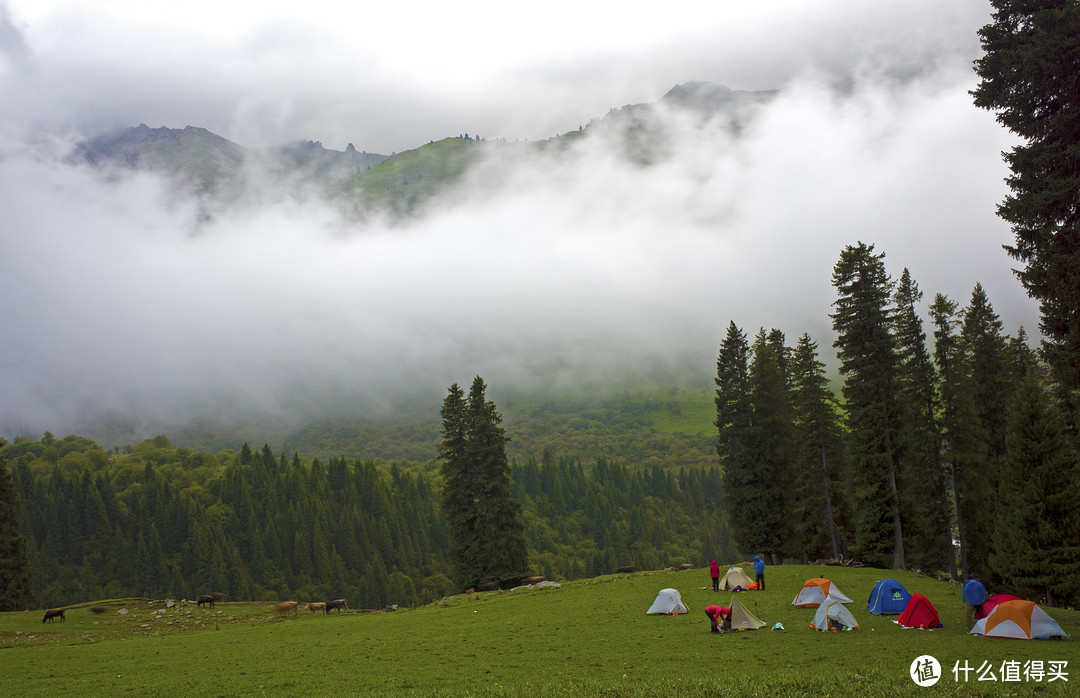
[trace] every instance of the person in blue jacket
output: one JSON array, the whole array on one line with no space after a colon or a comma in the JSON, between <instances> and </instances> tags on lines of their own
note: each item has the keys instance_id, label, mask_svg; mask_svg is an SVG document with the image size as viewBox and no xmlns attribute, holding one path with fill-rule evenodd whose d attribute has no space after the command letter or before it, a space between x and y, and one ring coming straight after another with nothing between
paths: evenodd
<instances>
[{"instance_id":1,"label":"person in blue jacket","mask_svg":"<svg viewBox=\"0 0 1080 698\"><path fill-rule=\"evenodd\" d=\"M962 587L962 601L967 605L966 628L969 632L974 624L974 617L988 598L989 594L977 575L972 574L968 576L967 580Z\"/></svg>"},{"instance_id":2,"label":"person in blue jacket","mask_svg":"<svg viewBox=\"0 0 1080 698\"><path fill-rule=\"evenodd\" d=\"M765 590L765 581L764 577L765 563L761 560L760 556L755 555L753 564L757 582L759 586L759 590Z\"/></svg>"}]
</instances>

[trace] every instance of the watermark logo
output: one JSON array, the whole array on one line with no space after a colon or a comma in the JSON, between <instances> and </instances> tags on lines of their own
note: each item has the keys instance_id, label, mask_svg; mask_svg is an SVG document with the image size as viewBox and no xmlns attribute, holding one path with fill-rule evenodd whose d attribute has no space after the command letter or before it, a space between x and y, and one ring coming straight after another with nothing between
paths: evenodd
<instances>
[{"instance_id":1,"label":"watermark logo","mask_svg":"<svg viewBox=\"0 0 1080 698\"><path fill-rule=\"evenodd\" d=\"M909 674L914 682L921 687L927 687L935 685L940 679L942 675L941 666L937 659L930 655L921 655L914 660L911 664Z\"/></svg>"}]
</instances>

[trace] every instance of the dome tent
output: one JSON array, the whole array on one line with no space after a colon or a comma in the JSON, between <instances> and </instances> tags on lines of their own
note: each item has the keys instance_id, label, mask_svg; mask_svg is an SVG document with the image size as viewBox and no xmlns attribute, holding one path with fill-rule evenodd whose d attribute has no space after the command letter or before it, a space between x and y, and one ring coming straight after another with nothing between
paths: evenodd
<instances>
[{"instance_id":1,"label":"dome tent","mask_svg":"<svg viewBox=\"0 0 1080 698\"><path fill-rule=\"evenodd\" d=\"M652 605L646 613L649 614L665 614L670 615L685 614L689 611L682 602L680 593L676 589L670 588L660 590Z\"/></svg>"},{"instance_id":2,"label":"dome tent","mask_svg":"<svg viewBox=\"0 0 1080 698\"><path fill-rule=\"evenodd\" d=\"M878 580L871 592L868 602L868 612L880 615L887 614L902 613L905 609L912 596L900 583L890 578Z\"/></svg>"},{"instance_id":3,"label":"dome tent","mask_svg":"<svg viewBox=\"0 0 1080 698\"><path fill-rule=\"evenodd\" d=\"M849 603L853 600L841 593L838 589L830 580L822 578L814 578L806 581L792 603L797 608L809 608L816 607L828 597L843 603Z\"/></svg>"},{"instance_id":4,"label":"dome tent","mask_svg":"<svg viewBox=\"0 0 1080 698\"><path fill-rule=\"evenodd\" d=\"M839 626L846 628L859 628L859 625L849 610L845 607L841 601L832 597L827 597L819 604L811 626L819 631L825 631L830 629L830 620L834 630Z\"/></svg>"},{"instance_id":5,"label":"dome tent","mask_svg":"<svg viewBox=\"0 0 1080 698\"><path fill-rule=\"evenodd\" d=\"M976 622L970 633L988 637L1023 639L1045 639L1053 637L1068 637L1055 620L1048 615L1032 601L1015 600L999 603L988 616Z\"/></svg>"},{"instance_id":6,"label":"dome tent","mask_svg":"<svg viewBox=\"0 0 1080 698\"><path fill-rule=\"evenodd\" d=\"M933 628L942 627L937 611L930 601L920 593L913 593L906 607L897 620L897 623L903 627L920 628Z\"/></svg>"}]
</instances>

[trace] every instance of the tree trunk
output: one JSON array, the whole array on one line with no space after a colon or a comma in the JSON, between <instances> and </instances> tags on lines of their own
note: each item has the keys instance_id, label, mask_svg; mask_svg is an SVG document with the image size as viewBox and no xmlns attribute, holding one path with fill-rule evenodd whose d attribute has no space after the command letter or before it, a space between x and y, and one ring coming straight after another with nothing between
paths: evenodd
<instances>
[{"instance_id":1,"label":"tree trunk","mask_svg":"<svg viewBox=\"0 0 1080 698\"><path fill-rule=\"evenodd\" d=\"M819 438L823 475L823 491L825 504L826 520L829 532L833 559L839 559L840 556L831 504L831 496L829 486L829 480L825 445L823 433L823 427L819 422Z\"/></svg>"},{"instance_id":2,"label":"tree trunk","mask_svg":"<svg viewBox=\"0 0 1080 698\"><path fill-rule=\"evenodd\" d=\"M970 576L970 572L967 556L967 544L961 503L962 493L958 478L958 473L959 469L955 460L951 458L950 463L953 481L953 489L956 513L957 529L960 548L960 554L959 567L964 577Z\"/></svg>"}]
</instances>

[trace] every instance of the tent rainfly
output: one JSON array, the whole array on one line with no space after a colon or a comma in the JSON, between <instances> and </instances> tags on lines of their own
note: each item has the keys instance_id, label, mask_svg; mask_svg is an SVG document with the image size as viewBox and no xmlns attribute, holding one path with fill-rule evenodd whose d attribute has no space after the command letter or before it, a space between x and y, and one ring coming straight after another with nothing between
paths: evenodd
<instances>
[{"instance_id":1,"label":"tent rainfly","mask_svg":"<svg viewBox=\"0 0 1080 698\"><path fill-rule=\"evenodd\" d=\"M993 637L1023 639L1046 639L1054 637L1067 637L1056 621L1047 614L1032 601L1015 600L999 603L988 616L976 622L970 633L987 637Z\"/></svg>"},{"instance_id":2,"label":"tent rainfly","mask_svg":"<svg viewBox=\"0 0 1080 698\"><path fill-rule=\"evenodd\" d=\"M723 591L730 591L734 590L736 586L740 586L744 589L748 589L752 581L742 568L737 567L731 567L719 582L719 588Z\"/></svg>"},{"instance_id":3,"label":"tent rainfly","mask_svg":"<svg viewBox=\"0 0 1080 698\"><path fill-rule=\"evenodd\" d=\"M841 593L838 589L830 580L822 578L814 578L806 581L792 603L797 608L809 608L816 607L828 597L843 603L849 603L853 600Z\"/></svg>"},{"instance_id":4,"label":"tent rainfly","mask_svg":"<svg viewBox=\"0 0 1080 698\"><path fill-rule=\"evenodd\" d=\"M859 625L851 613L840 600L830 596L826 598L819 604L811 627L819 631L825 631L830 629L830 620L836 630L836 626L859 629Z\"/></svg>"},{"instance_id":5,"label":"tent rainfly","mask_svg":"<svg viewBox=\"0 0 1080 698\"><path fill-rule=\"evenodd\" d=\"M660 590L652 605L646 613L649 614L665 614L670 615L685 614L689 611L682 602L680 593L676 589L670 588Z\"/></svg>"},{"instance_id":6,"label":"tent rainfly","mask_svg":"<svg viewBox=\"0 0 1080 698\"><path fill-rule=\"evenodd\" d=\"M873 588L868 601L868 612L881 615L886 614L898 614L904 612L912 595L898 582L890 578L878 581Z\"/></svg>"}]
</instances>

